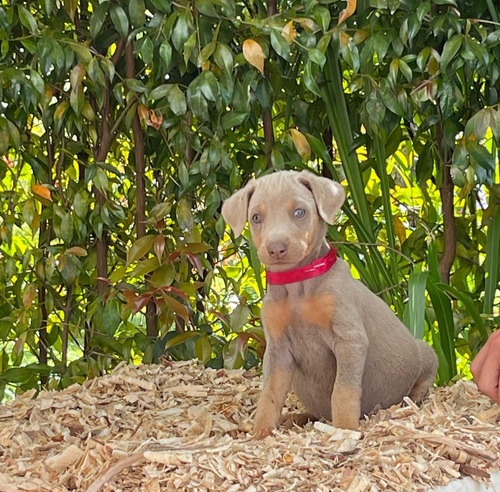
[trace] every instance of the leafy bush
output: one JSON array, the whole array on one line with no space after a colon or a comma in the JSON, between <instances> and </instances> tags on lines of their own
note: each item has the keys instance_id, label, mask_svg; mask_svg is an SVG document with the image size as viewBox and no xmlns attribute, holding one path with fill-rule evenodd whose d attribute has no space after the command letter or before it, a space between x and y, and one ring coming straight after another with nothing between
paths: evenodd
<instances>
[{"instance_id":1,"label":"leafy bush","mask_svg":"<svg viewBox=\"0 0 500 492\"><path fill-rule=\"evenodd\" d=\"M500 219L498 78L500 73L500 36L497 14L490 0L475 2L447 0L378 0L298 2L207 0L168 2L162 0L56 1L0 2L0 270L0 393L40 386L63 387L107 371L121 360L152 362L165 355L178 359L196 357L212 367L248 367L257 364L265 347L258 313L263 290L262 270L250 241L228 237L219 213L222 200L251 178L279 168L308 169L343 182L349 194L338 224L329 233L358 276L392 306L416 336L429 338L440 355L440 384L467 372L467 362L484 341L498 317Z\"/></svg>"}]
</instances>

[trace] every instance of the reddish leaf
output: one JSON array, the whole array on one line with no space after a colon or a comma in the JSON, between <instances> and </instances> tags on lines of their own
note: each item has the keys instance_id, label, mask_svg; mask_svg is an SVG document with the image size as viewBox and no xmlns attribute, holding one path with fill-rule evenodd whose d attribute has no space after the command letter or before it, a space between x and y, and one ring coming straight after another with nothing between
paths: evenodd
<instances>
[{"instance_id":1,"label":"reddish leaf","mask_svg":"<svg viewBox=\"0 0 500 492\"><path fill-rule=\"evenodd\" d=\"M171 310L176 314L180 316L187 322L189 322L189 312L186 306L174 298L164 293L163 298Z\"/></svg>"},{"instance_id":2,"label":"reddish leaf","mask_svg":"<svg viewBox=\"0 0 500 492\"><path fill-rule=\"evenodd\" d=\"M151 299L151 294L142 294L135 299L133 305L133 309L132 314L136 314L140 311L148 304Z\"/></svg>"},{"instance_id":3,"label":"reddish leaf","mask_svg":"<svg viewBox=\"0 0 500 492\"><path fill-rule=\"evenodd\" d=\"M166 287L161 287L160 290L166 292L170 292L174 294L187 300L188 300L188 298L187 294L178 288L171 286L164 286Z\"/></svg>"},{"instance_id":4,"label":"reddish leaf","mask_svg":"<svg viewBox=\"0 0 500 492\"><path fill-rule=\"evenodd\" d=\"M201 274L203 271L203 267L201 261L199 257L189 252L186 253L186 254L193 267L197 269L197 271Z\"/></svg>"},{"instance_id":5,"label":"reddish leaf","mask_svg":"<svg viewBox=\"0 0 500 492\"><path fill-rule=\"evenodd\" d=\"M179 257L181 253L181 251L179 250L175 250L167 257L167 261L172 261Z\"/></svg>"},{"instance_id":6,"label":"reddish leaf","mask_svg":"<svg viewBox=\"0 0 500 492\"><path fill-rule=\"evenodd\" d=\"M222 321L225 325L229 327L229 323L227 319L219 312L213 309L211 309L210 308L209 313L213 314Z\"/></svg>"},{"instance_id":7,"label":"reddish leaf","mask_svg":"<svg viewBox=\"0 0 500 492\"><path fill-rule=\"evenodd\" d=\"M46 186L38 184L32 186L32 190L34 194L38 197L49 201L52 202L51 192L50 191Z\"/></svg>"},{"instance_id":8,"label":"reddish leaf","mask_svg":"<svg viewBox=\"0 0 500 492\"><path fill-rule=\"evenodd\" d=\"M161 234L159 234L155 237L154 242L154 250L160 264L161 264L163 255L164 253L166 244L165 243L165 237Z\"/></svg>"},{"instance_id":9,"label":"reddish leaf","mask_svg":"<svg viewBox=\"0 0 500 492\"><path fill-rule=\"evenodd\" d=\"M23 304L25 309L29 309L30 305L31 306L34 299L37 291L35 283L31 283L26 289L24 293L23 294Z\"/></svg>"}]
</instances>

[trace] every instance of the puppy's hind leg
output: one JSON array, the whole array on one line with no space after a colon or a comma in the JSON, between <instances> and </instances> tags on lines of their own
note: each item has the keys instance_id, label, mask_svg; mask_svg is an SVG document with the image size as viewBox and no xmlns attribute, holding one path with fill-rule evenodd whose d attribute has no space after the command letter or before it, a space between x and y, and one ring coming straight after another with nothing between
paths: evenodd
<instances>
[{"instance_id":1,"label":"puppy's hind leg","mask_svg":"<svg viewBox=\"0 0 500 492\"><path fill-rule=\"evenodd\" d=\"M426 343L420 340L416 340L418 350L420 357L420 373L414 385L409 394L409 397L416 403L420 403L427 395L434 383L438 367L438 358L433 348Z\"/></svg>"}]
</instances>

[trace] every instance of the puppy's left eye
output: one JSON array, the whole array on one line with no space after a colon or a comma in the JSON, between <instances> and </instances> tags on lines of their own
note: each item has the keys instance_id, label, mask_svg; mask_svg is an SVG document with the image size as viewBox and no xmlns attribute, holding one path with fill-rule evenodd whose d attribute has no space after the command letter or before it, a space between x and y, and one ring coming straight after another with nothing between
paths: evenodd
<instances>
[{"instance_id":1,"label":"puppy's left eye","mask_svg":"<svg viewBox=\"0 0 500 492\"><path fill-rule=\"evenodd\" d=\"M305 216L306 212L305 210L301 208L297 208L294 212L294 217L297 218L303 218Z\"/></svg>"}]
</instances>

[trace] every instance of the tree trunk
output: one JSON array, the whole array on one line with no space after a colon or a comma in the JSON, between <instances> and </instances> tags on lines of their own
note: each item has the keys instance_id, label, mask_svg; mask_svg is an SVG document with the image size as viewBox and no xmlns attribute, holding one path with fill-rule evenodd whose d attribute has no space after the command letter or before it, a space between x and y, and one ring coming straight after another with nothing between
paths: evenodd
<instances>
[{"instance_id":1,"label":"tree trunk","mask_svg":"<svg viewBox=\"0 0 500 492\"><path fill-rule=\"evenodd\" d=\"M136 108L132 122L132 129L134 145L135 168L136 182L136 234L138 239L146 235L146 217L145 213L146 201L145 178L145 166L144 137L142 131L138 113ZM151 338L157 337L158 333L158 323L155 303L151 299L146 307L146 329L147 335ZM135 62L133 52L133 44L131 40L125 48L127 78L133 78L136 76L135 69Z\"/></svg>"},{"instance_id":2,"label":"tree trunk","mask_svg":"<svg viewBox=\"0 0 500 492\"><path fill-rule=\"evenodd\" d=\"M455 258L456 248L456 237L454 207L454 188L450 170L451 170L450 164L443 164L442 175L442 183L440 189L440 194L442 205L444 233L444 240L443 253L440 262L440 272L442 282L449 283L450 279L450 272Z\"/></svg>"},{"instance_id":3,"label":"tree trunk","mask_svg":"<svg viewBox=\"0 0 500 492\"><path fill-rule=\"evenodd\" d=\"M270 168L272 167L272 150L275 144L275 140L272 120L271 109L264 109L262 113L263 126L264 132L264 137L268 145L268 149L266 154L267 162L267 167ZM277 11L276 0L268 0L267 5L267 16L270 17L276 15ZM269 76L267 69L264 69L264 74L267 79Z\"/></svg>"}]
</instances>

